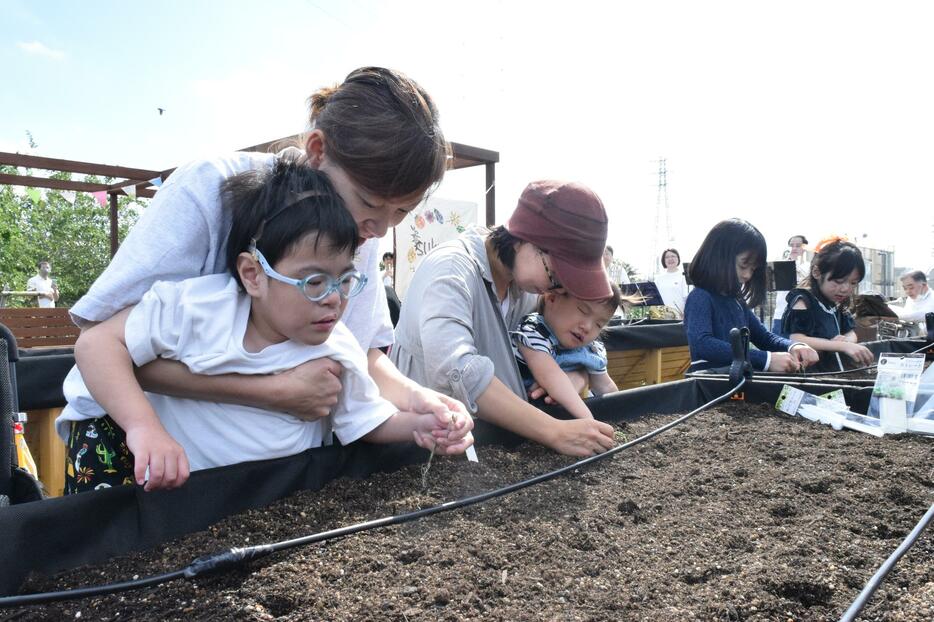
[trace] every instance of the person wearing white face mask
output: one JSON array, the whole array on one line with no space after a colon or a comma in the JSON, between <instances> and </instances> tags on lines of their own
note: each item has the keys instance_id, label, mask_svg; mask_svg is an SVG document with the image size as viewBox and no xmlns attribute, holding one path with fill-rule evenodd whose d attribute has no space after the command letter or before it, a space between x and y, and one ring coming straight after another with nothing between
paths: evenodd
<instances>
[{"instance_id":1,"label":"person wearing white face mask","mask_svg":"<svg viewBox=\"0 0 934 622\"><path fill-rule=\"evenodd\" d=\"M928 285L926 276L922 270L914 270L903 275L900 279L906 298L903 306L890 305L891 309L897 314L900 320L910 322L923 322L927 313L934 312L934 298Z\"/></svg>"}]
</instances>

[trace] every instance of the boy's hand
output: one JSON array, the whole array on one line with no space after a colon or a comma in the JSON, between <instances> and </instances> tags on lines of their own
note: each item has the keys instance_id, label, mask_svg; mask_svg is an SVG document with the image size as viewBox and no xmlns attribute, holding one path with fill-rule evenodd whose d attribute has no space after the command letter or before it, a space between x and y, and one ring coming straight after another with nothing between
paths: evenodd
<instances>
[{"instance_id":1,"label":"boy's hand","mask_svg":"<svg viewBox=\"0 0 934 622\"><path fill-rule=\"evenodd\" d=\"M434 448L436 453L444 455L449 455L462 453L473 444L473 437L471 431L474 426L473 418L468 415L449 411L446 416L440 417L432 413L418 415L416 428L413 432L413 438L419 446L428 449Z\"/></svg>"},{"instance_id":2,"label":"boy's hand","mask_svg":"<svg viewBox=\"0 0 934 622\"><path fill-rule=\"evenodd\" d=\"M143 485L146 491L177 488L186 482L190 474L189 462L183 448L169 435L160 424L154 425L141 425L126 430L126 439L127 447L134 456L134 476L137 483ZM147 466L149 470L149 480L145 480Z\"/></svg>"}]
</instances>

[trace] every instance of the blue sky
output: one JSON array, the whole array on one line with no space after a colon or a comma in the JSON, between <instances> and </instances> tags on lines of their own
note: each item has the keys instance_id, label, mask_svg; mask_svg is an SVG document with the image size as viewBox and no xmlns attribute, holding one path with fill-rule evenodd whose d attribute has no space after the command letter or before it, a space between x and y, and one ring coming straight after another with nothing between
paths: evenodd
<instances>
[{"instance_id":1,"label":"blue sky","mask_svg":"<svg viewBox=\"0 0 934 622\"><path fill-rule=\"evenodd\" d=\"M376 64L399 68L420 82L437 100L447 138L501 152L497 175L498 220L505 220L526 182L549 177L583 181L600 193L611 216L610 240L619 256L649 270L655 218L655 159L667 157L674 244L688 257L714 222L733 215L746 218L763 230L776 257L790 234L803 233L815 240L829 233L847 233L877 247L896 247L896 264L931 268L934 242L934 94L929 80L934 10L927 2L625 2L477 1L468 3L350 0L251 2L35 2L0 0L0 57L5 79L0 95L0 150L24 150L26 129L34 134L40 155L159 169L304 130L305 98L318 86L338 81L356 66ZM451 172L438 196L482 202L483 174L477 170Z\"/></svg>"}]
</instances>

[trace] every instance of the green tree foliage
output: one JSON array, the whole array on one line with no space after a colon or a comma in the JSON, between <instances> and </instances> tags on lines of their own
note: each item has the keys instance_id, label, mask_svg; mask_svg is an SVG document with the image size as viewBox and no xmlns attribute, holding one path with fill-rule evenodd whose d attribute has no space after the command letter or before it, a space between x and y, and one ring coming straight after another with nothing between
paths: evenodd
<instances>
[{"instance_id":1,"label":"green tree foliage","mask_svg":"<svg viewBox=\"0 0 934 622\"><path fill-rule=\"evenodd\" d=\"M70 193L43 189L37 202L35 192L9 186L0 186L0 285L5 289L24 290L28 279L36 273L36 262L47 258L52 264L52 277L58 285L61 296L57 306L71 306L84 294L110 261L109 208L100 206L91 194L77 193L72 203ZM123 240L129 229L137 220L140 207L145 207L146 201L120 195L118 206L119 240ZM110 183L111 179L101 179L88 176L83 180L92 183ZM23 174L12 167L0 167L1 172L13 174ZM12 298L7 304L22 306L31 302ZM51 178L69 180L71 173L56 173Z\"/></svg>"}]
</instances>

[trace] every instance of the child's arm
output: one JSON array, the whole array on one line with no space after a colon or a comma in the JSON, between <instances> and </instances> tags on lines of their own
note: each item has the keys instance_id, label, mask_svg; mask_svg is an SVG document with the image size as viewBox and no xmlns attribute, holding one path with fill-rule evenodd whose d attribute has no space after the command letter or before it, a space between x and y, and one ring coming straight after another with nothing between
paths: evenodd
<instances>
[{"instance_id":1,"label":"child's arm","mask_svg":"<svg viewBox=\"0 0 934 622\"><path fill-rule=\"evenodd\" d=\"M529 348L519 343L518 348L533 376L540 386L545 389L549 396L566 409L572 416L582 419L593 419L592 415L586 406L567 375L549 353Z\"/></svg>"},{"instance_id":2,"label":"child's arm","mask_svg":"<svg viewBox=\"0 0 934 622\"><path fill-rule=\"evenodd\" d=\"M590 381L590 387L595 395L600 396L619 391L618 387L609 375L607 371L602 371L604 372L589 375Z\"/></svg>"},{"instance_id":3,"label":"child's arm","mask_svg":"<svg viewBox=\"0 0 934 622\"><path fill-rule=\"evenodd\" d=\"M149 468L149 479L144 489L172 488L182 485L189 477L189 465L184 450L165 430L135 377L133 362L126 345L125 326L132 306L83 332L75 344L75 359L85 384L96 401L125 432L127 447L135 456L134 475L137 483L143 484L147 467Z\"/></svg>"},{"instance_id":4,"label":"child's arm","mask_svg":"<svg viewBox=\"0 0 934 622\"><path fill-rule=\"evenodd\" d=\"M803 333L791 333L790 338L794 341L798 341L805 344L818 351L837 352L843 353L851 358L857 363L863 365L868 365L872 363L875 357L869 349L855 342L855 332L852 331L846 335L839 335L832 339L813 337ZM807 309L807 304L800 299L792 306L793 310ZM849 341L851 334L853 339Z\"/></svg>"},{"instance_id":5,"label":"child's arm","mask_svg":"<svg viewBox=\"0 0 934 622\"><path fill-rule=\"evenodd\" d=\"M448 455L462 453L474 443L471 431L474 425L470 415L450 413L444 418L432 413L423 414L404 411L399 411L387 419L376 428L362 437L366 441L376 443L402 442L414 439L419 446L428 449L434 447L437 454Z\"/></svg>"}]
</instances>

